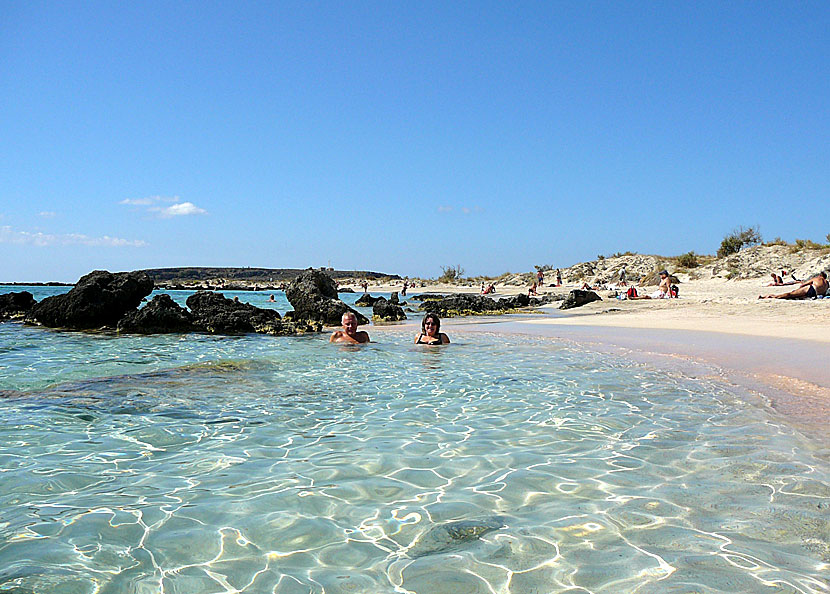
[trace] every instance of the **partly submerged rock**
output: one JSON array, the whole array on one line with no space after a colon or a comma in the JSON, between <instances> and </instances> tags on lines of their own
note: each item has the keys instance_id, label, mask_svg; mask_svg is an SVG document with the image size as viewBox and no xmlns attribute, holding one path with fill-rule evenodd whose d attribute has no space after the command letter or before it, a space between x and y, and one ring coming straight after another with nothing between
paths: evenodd
<instances>
[{"instance_id":1,"label":"partly submerged rock","mask_svg":"<svg viewBox=\"0 0 830 594\"><path fill-rule=\"evenodd\" d=\"M373 320L382 321L397 321L407 319L403 309L396 303L381 297L374 302L373 309Z\"/></svg>"},{"instance_id":2,"label":"partly submerged rock","mask_svg":"<svg viewBox=\"0 0 830 594\"><path fill-rule=\"evenodd\" d=\"M194 323L198 329L213 333L224 334L263 333L277 335L289 335L318 329L304 324L284 323L277 311L269 309L261 309L249 304L225 298L223 294L206 291L200 291L188 297L186 302L192 313Z\"/></svg>"},{"instance_id":3,"label":"partly submerged rock","mask_svg":"<svg viewBox=\"0 0 830 594\"><path fill-rule=\"evenodd\" d=\"M91 329L105 327L115 327L118 321L128 312L136 309L144 297L153 291L153 280L144 272L112 273L98 269L82 277L70 291L64 294L45 298L31 309L27 318L48 327L78 329Z\"/></svg>"},{"instance_id":4,"label":"partly submerged rock","mask_svg":"<svg viewBox=\"0 0 830 594\"><path fill-rule=\"evenodd\" d=\"M366 293L356 300L355 305L361 307L372 307L376 301L377 301L383 297L374 297L367 293Z\"/></svg>"},{"instance_id":5,"label":"partly submerged rock","mask_svg":"<svg viewBox=\"0 0 830 594\"><path fill-rule=\"evenodd\" d=\"M37 303L30 292L26 291L20 292L12 292L0 295L0 321L11 319L24 317Z\"/></svg>"},{"instance_id":6,"label":"partly submerged rock","mask_svg":"<svg viewBox=\"0 0 830 594\"><path fill-rule=\"evenodd\" d=\"M574 289L568 295L558 309L568 309L582 306L595 301L601 301L601 297L593 291L589 291Z\"/></svg>"},{"instance_id":7,"label":"partly submerged rock","mask_svg":"<svg viewBox=\"0 0 830 594\"><path fill-rule=\"evenodd\" d=\"M467 543L478 540L485 534L503 528L505 524L501 517L496 516L491 518L479 520L465 520L452 522L432 527L418 538L409 548L407 552L410 557L415 558L427 555L446 552L458 549Z\"/></svg>"},{"instance_id":8,"label":"partly submerged rock","mask_svg":"<svg viewBox=\"0 0 830 594\"><path fill-rule=\"evenodd\" d=\"M335 281L328 274L319 270L309 269L302 273L290 283L285 292L288 300L294 309L291 319L295 321L307 320L328 325L340 325L343 313L350 311L356 315L359 325L366 324L370 321L364 316L339 300Z\"/></svg>"},{"instance_id":9,"label":"partly submerged rock","mask_svg":"<svg viewBox=\"0 0 830 594\"><path fill-rule=\"evenodd\" d=\"M541 305L543 300L532 298L524 294L498 299L494 299L486 296L470 294L457 294L436 298L425 294L420 306L421 310L435 313L442 317L448 317L470 315L510 313L522 308Z\"/></svg>"},{"instance_id":10,"label":"partly submerged rock","mask_svg":"<svg viewBox=\"0 0 830 594\"><path fill-rule=\"evenodd\" d=\"M167 294L161 294L155 296L146 306L138 310L128 313L118 322L117 330L121 332L149 334L158 333L165 333L190 332L196 329L191 313L179 305Z\"/></svg>"}]
</instances>

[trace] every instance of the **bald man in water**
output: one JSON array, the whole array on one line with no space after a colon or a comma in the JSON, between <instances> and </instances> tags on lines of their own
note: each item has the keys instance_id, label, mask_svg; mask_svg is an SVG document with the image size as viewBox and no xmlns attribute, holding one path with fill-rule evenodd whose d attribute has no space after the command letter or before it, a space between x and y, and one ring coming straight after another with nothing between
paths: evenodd
<instances>
[{"instance_id":1,"label":"bald man in water","mask_svg":"<svg viewBox=\"0 0 830 594\"><path fill-rule=\"evenodd\" d=\"M342 330L338 330L333 333L330 338L331 343L336 343L358 344L371 342L367 332L357 330L358 326L356 315L352 311L347 311L342 316L341 320L342 326Z\"/></svg>"},{"instance_id":2,"label":"bald man in water","mask_svg":"<svg viewBox=\"0 0 830 594\"><path fill-rule=\"evenodd\" d=\"M770 298L781 299L810 299L819 296L824 296L827 292L828 287L827 274L823 271L816 276L806 281L801 282L798 288L786 293L775 295L759 296L760 299Z\"/></svg>"}]
</instances>

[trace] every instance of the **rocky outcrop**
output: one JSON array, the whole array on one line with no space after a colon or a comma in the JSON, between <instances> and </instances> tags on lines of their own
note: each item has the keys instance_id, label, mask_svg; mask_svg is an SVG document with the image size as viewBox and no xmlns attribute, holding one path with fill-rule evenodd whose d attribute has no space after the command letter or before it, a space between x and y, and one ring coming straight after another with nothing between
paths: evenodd
<instances>
[{"instance_id":1,"label":"rocky outcrop","mask_svg":"<svg viewBox=\"0 0 830 594\"><path fill-rule=\"evenodd\" d=\"M155 296L145 307L128 313L118 322L117 327L118 332L147 334L162 333L184 333L193 331L197 329L190 312L180 306L167 294L161 294Z\"/></svg>"},{"instance_id":2,"label":"rocky outcrop","mask_svg":"<svg viewBox=\"0 0 830 594\"><path fill-rule=\"evenodd\" d=\"M356 306L363 307L372 307L376 301L377 301L383 297L374 297L367 293L358 298L358 299L355 303Z\"/></svg>"},{"instance_id":3,"label":"rocky outcrop","mask_svg":"<svg viewBox=\"0 0 830 594\"><path fill-rule=\"evenodd\" d=\"M0 321L24 317L37 303L30 292L26 291L20 292L13 292L0 295Z\"/></svg>"},{"instance_id":4,"label":"rocky outcrop","mask_svg":"<svg viewBox=\"0 0 830 594\"><path fill-rule=\"evenodd\" d=\"M137 308L143 298L153 291L153 280L143 272L112 273L98 269L86 275L67 293L46 298L32 308L26 318L48 327L75 329L92 329L104 327L115 327L118 321L128 312Z\"/></svg>"},{"instance_id":5,"label":"rocky outcrop","mask_svg":"<svg viewBox=\"0 0 830 594\"><path fill-rule=\"evenodd\" d=\"M350 311L356 315L359 325L367 324L370 320L338 299L336 283L328 274L319 270L310 269L305 271L292 281L286 289L286 297L293 307L295 312L289 318L296 322L306 321L328 325L340 325L343 313Z\"/></svg>"},{"instance_id":6,"label":"rocky outcrop","mask_svg":"<svg viewBox=\"0 0 830 594\"><path fill-rule=\"evenodd\" d=\"M407 319L403 309L396 303L381 297L376 300L373 306L373 320L380 321L397 321Z\"/></svg>"},{"instance_id":7,"label":"rocky outcrop","mask_svg":"<svg viewBox=\"0 0 830 594\"><path fill-rule=\"evenodd\" d=\"M283 321L277 311L258 308L249 304L225 298L223 294L204 291L200 291L188 297L186 303L191 311L196 328L210 333L227 334L260 333L276 335L289 335L309 331L319 331L321 326L295 321L288 323Z\"/></svg>"},{"instance_id":8,"label":"rocky outcrop","mask_svg":"<svg viewBox=\"0 0 830 594\"><path fill-rule=\"evenodd\" d=\"M492 315L497 314L510 313L523 308L541 305L542 300L532 298L524 294L501 299L494 299L485 296L470 294L455 294L436 299L426 295L420 306L421 310L435 313L442 317L450 317L470 315L488 314Z\"/></svg>"},{"instance_id":9,"label":"rocky outcrop","mask_svg":"<svg viewBox=\"0 0 830 594\"><path fill-rule=\"evenodd\" d=\"M571 291L560 306L559 309L568 309L582 306L588 303L601 300L601 297L596 293L592 291L578 290L576 289Z\"/></svg>"}]
</instances>

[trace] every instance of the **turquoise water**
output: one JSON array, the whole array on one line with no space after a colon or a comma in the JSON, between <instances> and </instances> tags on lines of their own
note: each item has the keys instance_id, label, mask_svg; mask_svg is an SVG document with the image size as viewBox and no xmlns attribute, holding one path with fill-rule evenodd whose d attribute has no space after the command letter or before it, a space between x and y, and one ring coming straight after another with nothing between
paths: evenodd
<instances>
[{"instance_id":1,"label":"turquoise water","mask_svg":"<svg viewBox=\"0 0 830 594\"><path fill-rule=\"evenodd\" d=\"M375 343L361 347L328 345L326 337L115 336L54 331L0 323L0 592L313 592L317 593L392 592L827 592L830 588L830 463L826 446L806 440L749 396L714 379L671 373L550 339L455 331L448 347L415 347L410 329L370 329ZM446 525L460 521L487 528L476 538L452 539Z\"/></svg>"}]
</instances>

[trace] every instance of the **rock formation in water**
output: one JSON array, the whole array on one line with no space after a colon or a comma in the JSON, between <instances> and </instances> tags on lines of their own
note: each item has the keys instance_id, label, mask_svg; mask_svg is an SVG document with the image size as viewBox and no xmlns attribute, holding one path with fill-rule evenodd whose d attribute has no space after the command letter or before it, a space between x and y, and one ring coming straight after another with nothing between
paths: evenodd
<instances>
[{"instance_id":1,"label":"rock formation in water","mask_svg":"<svg viewBox=\"0 0 830 594\"><path fill-rule=\"evenodd\" d=\"M397 321L407 319L403 309L396 303L381 297L373 303L373 320L382 321Z\"/></svg>"},{"instance_id":2,"label":"rock formation in water","mask_svg":"<svg viewBox=\"0 0 830 594\"><path fill-rule=\"evenodd\" d=\"M593 291L588 291L575 289L570 291L570 292L558 309L568 309L582 306L588 303L601 300L601 297Z\"/></svg>"},{"instance_id":3,"label":"rock formation in water","mask_svg":"<svg viewBox=\"0 0 830 594\"><path fill-rule=\"evenodd\" d=\"M366 324L370 321L364 316L339 300L335 281L327 274L321 270L308 269L302 273L290 283L285 292L288 300L294 309L293 313L286 314L287 319L297 322L306 321L320 323L325 325L336 326L340 325L343 313L350 311L356 315L359 325Z\"/></svg>"},{"instance_id":4,"label":"rock formation in water","mask_svg":"<svg viewBox=\"0 0 830 594\"><path fill-rule=\"evenodd\" d=\"M366 293L356 300L355 305L362 307L372 307L376 301L382 298L380 297L374 297L367 293Z\"/></svg>"},{"instance_id":5,"label":"rock formation in water","mask_svg":"<svg viewBox=\"0 0 830 594\"><path fill-rule=\"evenodd\" d=\"M145 307L128 313L117 323L117 330L120 332L150 334L159 333L183 333L193 331L197 329L191 313L179 305L167 294L161 294L155 296Z\"/></svg>"},{"instance_id":6,"label":"rock formation in water","mask_svg":"<svg viewBox=\"0 0 830 594\"><path fill-rule=\"evenodd\" d=\"M13 292L0 295L0 322L11 319L23 318L37 303L30 292L26 291L20 292Z\"/></svg>"},{"instance_id":7,"label":"rock formation in water","mask_svg":"<svg viewBox=\"0 0 830 594\"><path fill-rule=\"evenodd\" d=\"M64 294L45 298L31 309L27 318L48 327L74 329L94 329L104 327L115 327L120 319L128 312L136 309L143 299L153 291L153 281L147 274L140 272L111 273L103 270L96 270L82 277L70 291Z\"/></svg>"},{"instance_id":8,"label":"rock formation in water","mask_svg":"<svg viewBox=\"0 0 830 594\"><path fill-rule=\"evenodd\" d=\"M289 335L309 331L320 331L320 325L296 320L285 322L276 310L258 308L252 305L228 299L221 294L204 291L200 291L188 297L186 302L192 313L195 325L199 329L212 333L229 334L252 333L262 333L276 335Z\"/></svg>"},{"instance_id":9,"label":"rock formation in water","mask_svg":"<svg viewBox=\"0 0 830 594\"><path fill-rule=\"evenodd\" d=\"M437 299L427 295L420 295L422 302L420 306L421 310L435 313L442 317L449 317L470 315L510 313L522 308L538 306L553 301L555 297L532 298L525 294L517 295L500 299L493 299L482 295L466 294L455 294L441 297Z\"/></svg>"}]
</instances>

